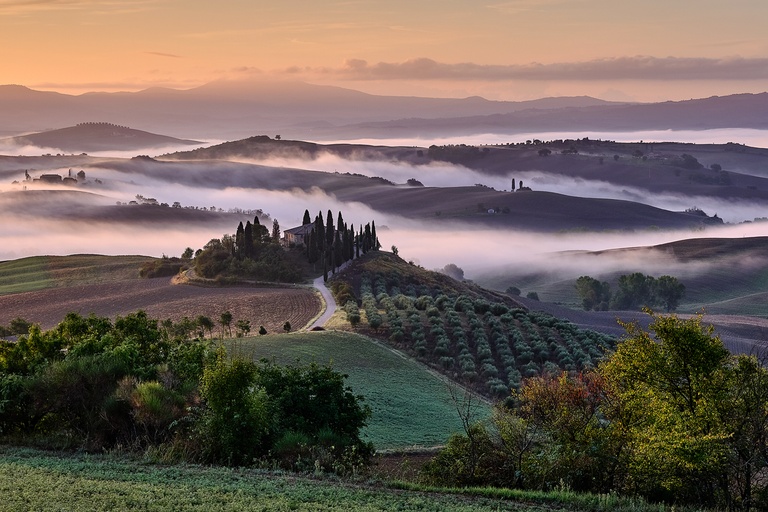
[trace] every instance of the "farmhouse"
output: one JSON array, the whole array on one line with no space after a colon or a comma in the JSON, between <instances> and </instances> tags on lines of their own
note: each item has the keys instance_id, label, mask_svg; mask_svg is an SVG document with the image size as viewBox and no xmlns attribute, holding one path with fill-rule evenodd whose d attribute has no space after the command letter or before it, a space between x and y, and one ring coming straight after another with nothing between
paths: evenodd
<instances>
[{"instance_id":1,"label":"farmhouse","mask_svg":"<svg viewBox=\"0 0 768 512\"><path fill-rule=\"evenodd\" d=\"M62 178L60 175L56 174L42 174L38 180L47 183L58 183L58 184L62 183Z\"/></svg>"},{"instance_id":2,"label":"farmhouse","mask_svg":"<svg viewBox=\"0 0 768 512\"><path fill-rule=\"evenodd\" d=\"M310 223L301 226L292 228L284 231L283 246L299 245L304 245L306 238L313 229L315 224Z\"/></svg>"}]
</instances>

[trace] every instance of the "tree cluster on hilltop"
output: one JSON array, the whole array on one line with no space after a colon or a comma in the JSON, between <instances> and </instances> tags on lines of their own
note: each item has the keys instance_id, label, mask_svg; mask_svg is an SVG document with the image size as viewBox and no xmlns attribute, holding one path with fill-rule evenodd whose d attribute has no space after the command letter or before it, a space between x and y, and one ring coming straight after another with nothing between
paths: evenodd
<instances>
[{"instance_id":1,"label":"tree cluster on hilltop","mask_svg":"<svg viewBox=\"0 0 768 512\"><path fill-rule=\"evenodd\" d=\"M339 211L335 226L332 212L329 208L325 222L321 211L312 222L308 209L305 210L302 224L307 228L304 243L306 256L310 264L322 263L324 278L327 282L329 270L333 272L346 262L372 250L377 250L381 247L376 232L375 221L371 221L364 226L360 225L359 231L355 231L354 225L347 225L343 218L342 212Z\"/></svg>"},{"instance_id":2,"label":"tree cluster on hilltop","mask_svg":"<svg viewBox=\"0 0 768 512\"><path fill-rule=\"evenodd\" d=\"M202 277L221 280L247 278L264 281L285 282L297 282L303 279L302 270L288 255L280 245L280 229L278 220L274 218L271 233L266 226L262 225L257 214L252 224L249 220L244 224L240 222L234 235L225 235L218 239L211 239L195 257L195 271Z\"/></svg>"}]
</instances>

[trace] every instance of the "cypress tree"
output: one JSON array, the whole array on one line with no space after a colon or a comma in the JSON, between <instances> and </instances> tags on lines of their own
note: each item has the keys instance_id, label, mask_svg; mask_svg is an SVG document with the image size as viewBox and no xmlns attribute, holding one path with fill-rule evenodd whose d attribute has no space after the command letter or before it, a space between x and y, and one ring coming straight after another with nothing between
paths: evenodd
<instances>
[{"instance_id":1,"label":"cypress tree","mask_svg":"<svg viewBox=\"0 0 768 512\"><path fill-rule=\"evenodd\" d=\"M314 229L310 233L309 244L308 242L309 251L308 258L310 263L314 263L318 261L319 257L318 236Z\"/></svg>"},{"instance_id":2,"label":"cypress tree","mask_svg":"<svg viewBox=\"0 0 768 512\"><path fill-rule=\"evenodd\" d=\"M325 247L325 228L323 222L322 215L323 214L319 213L315 220L315 232L318 237L317 245L320 252L323 252Z\"/></svg>"},{"instance_id":3,"label":"cypress tree","mask_svg":"<svg viewBox=\"0 0 768 512\"><path fill-rule=\"evenodd\" d=\"M363 252L364 254L368 252L368 251L371 247L371 228L370 223L366 223L365 230L363 238Z\"/></svg>"},{"instance_id":4,"label":"cypress tree","mask_svg":"<svg viewBox=\"0 0 768 512\"><path fill-rule=\"evenodd\" d=\"M375 222L375 220L372 220L371 225L371 248L374 250L378 250L380 247L376 233Z\"/></svg>"},{"instance_id":5,"label":"cypress tree","mask_svg":"<svg viewBox=\"0 0 768 512\"><path fill-rule=\"evenodd\" d=\"M272 237L272 241L275 243L279 243L280 239L280 228L278 220L276 218L273 220Z\"/></svg>"},{"instance_id":6,"label":"cypress tree","mask_svg":"<svg viewBox=\"0 0 768 512\"><path fill-rule=\"evenodd\" d=\"M308 209L305 209L304 216L303 215L302 225L306 225L312 223Z\"/></svg>"},{"instance_id":7,"label":"cypress tree","mask_svg":"<svg viewBox=\"0 0 768 512\"><path fill-rule=\"evenodd\" d=\"M235 240L235 254L238 259L242 259L244 255L244 229L242 221L240 221L236 231Z\"/></svg>"},{"instance_id":8,"label":"cypress tree","mask_svg":"<svg viewBox=\"0 0 768 512\"><path fill-rule=\"evenodd\" d=\"M325 243L326 250L330 250L333 244L334 238L334 233L335 231L333 223L333 216L331 210L329 209L327 214L326 227L326 234L325 232L326 240L326 245Z\"/></svg>"},{"instance_id":9,"label":"cypress tree","mask_svg":"<svg viewBox=\"0 0 768 512\"><path fill-rule=\"evenodd\" d=\"M253 228L249 220L245 226L243 236L243 256L246 258L254 258L254 247L253 232Z\"/></svg>"},{"instance_id":10,"label":"cypress tree","mask_svg":"<svg viewBox=\"0 0 768 512\"><path fill-rule=\"evenodd\" d=\"M356 258L360 257L362 241L362 232L363 234L362 228L362 224L360 227L360 231L356 238L355 249L356 247Z\"/></svg>"},{"instance_id":11,"label":"cypress tree","mask_svg":"<svg viewBox=\"0 0 768 512\"><path fill-rule=\"evenodd\" d=\"M343 258L344 250L341 238L340 232L336 231L334 243L334 269L340 267L343 262Z\"/></svg>"}]
</instances>

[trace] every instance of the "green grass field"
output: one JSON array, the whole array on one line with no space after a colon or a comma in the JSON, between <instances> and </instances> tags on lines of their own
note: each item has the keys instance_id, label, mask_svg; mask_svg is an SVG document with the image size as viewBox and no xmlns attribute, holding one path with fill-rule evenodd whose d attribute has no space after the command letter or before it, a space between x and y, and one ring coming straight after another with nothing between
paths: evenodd
<instances>
[{"instance_id":1,"label":"green grass field","mask_svg":"<svg viewBox=\"0 0 768 512\"><path fill-rule=\"evenodd\" d=\"M7 294L18 293L37 290L47 288L53 286L53 282L46 257L31 257L18 260L8 261L0 263L0 294Z\"/></svg>"},{"instance_id":2,"label":"green grass field","mask_svg":"<svg viewBox=\"0 0 768 512\"><path fill-rule=\"evenodd\" d=\"M525 506L505 499L460 496L441 493L409 492L295 475L274 473L259 470L187 465L161 466L139 460L106 455L60 455L31 450L0 447L0 511L38 510L43 511L139 510L164 511L380 511L388 510L418 511L553 510L551 506Z\"/></svg>"},{"instance_id":3,"label":"green grass field","mask_svg":"<svg viewBox=\"0 0 768 512\"><path fill-rule=\"evenodd\" d=\"M356 393L364 396L374 412L364 433L365 439L372 441L377 449L399 449L411 447L430 447L444 444L452 432L461 432L461 423L448 386L443 379L430 372L422 365L410 359L406 359L367 337L338 331L327 331L251 337L227 342L228 350L234 355L258 360L264 358L283 364L302 362L331 363L334 369L348 375L348 384ZM490 406L476 400L478 419L490 417ZM454 393L463 398L463 392Z\"/></svg>"},{"instance_id":4,"label":"green grass field","mask_svg":"<svg viewBox=\"0 0 768 512\"><path fill-rule=\"evenodd\" d=\"M155 258L140 256L71 255L73 256L41 256L24 258L10 261L0 262L0 295L25 292L49 288L109 282L139 278L139 270L142 264Z\"/></svg>"}]
</instances>

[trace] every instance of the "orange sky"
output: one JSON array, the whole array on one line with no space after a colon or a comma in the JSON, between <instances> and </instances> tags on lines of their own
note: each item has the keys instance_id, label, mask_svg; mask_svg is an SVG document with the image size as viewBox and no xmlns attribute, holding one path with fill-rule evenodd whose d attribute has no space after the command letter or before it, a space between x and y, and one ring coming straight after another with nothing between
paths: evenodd
<instances>
[{"instance_id":1,"label":"orange sky","mask_svg":"<svg viewBox=\"0 0 768 512\"><path fill-rule=\"evenodd\" d=\"M638 3L621 0L489 0L483 3L469 0L298 0L282 2L255 0L0 0L0 84L20 83L34 88L76 93L92 90L136 90L156 85L187 89L220 78L278 78L339 85L380 94L454 96L480 95L492 99L526 99L552 95L584 94L609 99L663 100L768 90L768 3L763 0L646 0Z\"/></svg>"}]
</instances>

